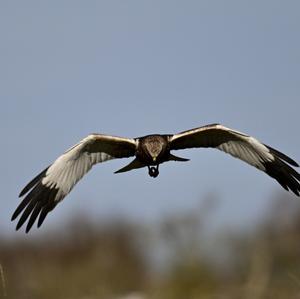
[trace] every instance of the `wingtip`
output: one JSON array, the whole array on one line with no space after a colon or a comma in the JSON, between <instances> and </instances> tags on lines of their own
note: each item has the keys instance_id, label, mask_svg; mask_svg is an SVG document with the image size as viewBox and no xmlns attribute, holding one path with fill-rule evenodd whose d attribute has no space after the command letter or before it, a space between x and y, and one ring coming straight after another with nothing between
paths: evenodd
<instances>
[{"instance_id":1,"label":"wingtip","mask_svg":"<svg viewBox=\"0 0 300 299\"><path fill-rule=\"evenodd\" d=\"M24 189L19 193L18 197L21 198L24 194L25 196L25 192Z\"/></svg>"},{"instance_id":2,"label":"wingtip","mask_svg":"<svg viewBox=\"0 0 300 299\"><path fill-rule=\"evenodd\" d=\"M16 231L18 231L22 225L19 221L18 224L16 226Z\"/></svg>"},{"instance_id":3,"label":"wingtip","mask_svg":"<svg viewBox=\"0 0 300 299\"><path fill-rule=\"evenodd\" d=\"M299 167L299 164L295 161L292 159L289 160L291 161L288 161L289 164L295 167Z\"/></svg>"}]
</instances>

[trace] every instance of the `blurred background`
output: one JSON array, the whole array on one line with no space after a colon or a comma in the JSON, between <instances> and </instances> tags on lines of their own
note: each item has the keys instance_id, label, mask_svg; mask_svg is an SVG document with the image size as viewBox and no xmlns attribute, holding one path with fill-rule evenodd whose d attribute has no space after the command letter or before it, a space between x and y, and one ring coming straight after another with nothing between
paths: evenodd
<instances>
[{"instance_id":1,"label":"blurred background","mask_svg":"<svg viewBox=\"0 0 300 299\"><path fill-rule=\"evenodd\" d=\"M169 163L162 165L158 179L149 178L146 168L116 175L114 171L128 163L127 159L110 161L97 166L81 180L71 193L47 218L43 226L25 235L24 230L16 231L10 217L19 202L18 194L24 185L68 148L90 133L96 132L128 137L135 137L153 133L174 133L210 123L218 122L253 136L299 161L300 59L300 3L296 1L109 1L29 1L0 1L0 98L1 170L0 265L0 298L105 298L109 299L192 298L300 298L300 220L300 203L295 196L286 192L272 179L243 163L215 150L188 150L178 154L192 160L186 163Z\"/></svg>"}]
</instances>

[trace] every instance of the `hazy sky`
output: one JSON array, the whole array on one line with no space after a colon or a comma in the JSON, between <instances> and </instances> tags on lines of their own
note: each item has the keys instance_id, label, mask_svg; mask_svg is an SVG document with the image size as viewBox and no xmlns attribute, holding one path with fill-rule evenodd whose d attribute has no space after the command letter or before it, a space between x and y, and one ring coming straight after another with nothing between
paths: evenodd
<instances>
[{"instance_id":1,"label":"hazy sky","mask_svg":"<svg viewBox=\"0 0 300 299\"><path fill-rule=\"evenodd\" d=\"M300 109L300 1L138 1L115 1L0 1L0 66L1 204L0 232L11 236L24 234L14 232L15 223L10 222L11 215L19 201L18 193L26 183L68 148L90 133L95 132L134 137L152 133L173 133L210 123L218 122L252 135L300 161L299 115ZM129 160L114 160L94 167L65 200L48 217L39 233L35 228L29 238L64 224L73 214L82 213L95 220L120 215L134 219L156 220L168 214L198 206L206 195L217 195L222 203L214 217L221 223L251 224L268 206L275 195L285 193L274 180L241 162L214 150L188 150L178 154L193 161L187 163L171 162L160 167L160 175L157 179L149 178L146 168L115 176L114 171L126 164Z\"/></svg>"}]
</instances>

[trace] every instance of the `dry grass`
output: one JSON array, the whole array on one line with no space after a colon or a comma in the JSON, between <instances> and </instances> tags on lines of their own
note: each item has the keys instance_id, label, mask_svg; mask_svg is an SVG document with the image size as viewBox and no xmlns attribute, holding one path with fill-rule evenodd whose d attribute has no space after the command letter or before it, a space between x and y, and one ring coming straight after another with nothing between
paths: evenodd
<instances>
[{"instance_id":1,"label":"dry grass","mask_svg":"<svg viewBox=\"0 0 300 299\"><path fill-rule=\"evenodd\" d=\"M2 291L2 297L5 298L7 297L6 284L4 272L1 262L0 265L0 275L1 279Z\"/></svg>"}]
</instances>

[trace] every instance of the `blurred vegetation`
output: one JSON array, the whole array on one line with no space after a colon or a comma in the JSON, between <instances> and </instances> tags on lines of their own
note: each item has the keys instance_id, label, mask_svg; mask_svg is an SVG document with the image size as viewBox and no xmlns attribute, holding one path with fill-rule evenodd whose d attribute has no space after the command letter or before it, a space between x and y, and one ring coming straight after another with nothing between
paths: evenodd
<instances>
[{"instance_id":1,"label":"blurred vegetation","mask_svg":"<svg viewBox=\"0 0 300 299\"><path fill-rule=\"evenodd\" d=\"M92 299L96 298L113 299L208 299L212 298L229 299L242 298L251 299L300 298L300 202L278 198L262 221L256 223L251 231L225 230L213 234L213 241L207 229L210 216L217 204L216 200L210 199L199 209L168 217L163 221L150 227L145 225L129 223L125 221L114 221L96 226L86 222L82 218L74 219L65 232L46 234L42 239L26 240L0 240L0 298L46 299L51 298L62 299Z\"/></svg>"}]
</instances>

